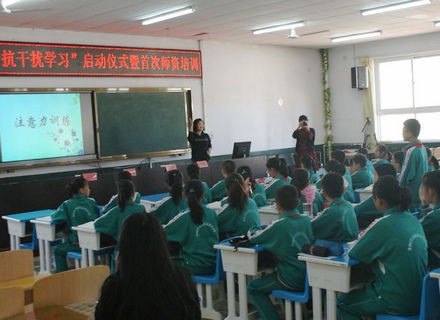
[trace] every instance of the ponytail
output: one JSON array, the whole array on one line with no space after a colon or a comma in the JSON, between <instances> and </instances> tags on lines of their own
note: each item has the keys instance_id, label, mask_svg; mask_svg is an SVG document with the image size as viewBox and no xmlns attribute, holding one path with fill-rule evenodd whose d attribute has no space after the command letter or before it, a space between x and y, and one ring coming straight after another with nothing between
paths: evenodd
<instances>
[{"instance_id":1,"label":"ponytail","mask_svg":"<svg viewBox=\"0 0 440 320\"><path fill-rule=\"evenodd\" d=\"M82 188L88 183L86 179L81 176L82 177L75 177L66 187L69 197L72 197L79 194L81 188Z\"/></svg>"},{"instance_id":2,"label":"ponytail","mask_svg":"<svg viewBox=\"0 0 440 320\"><path fill-rule=\"evenodd\" d=\"M129 180L121 180L118 185L118 199L117 197L118 203L118 207L120 208L121 212L123 212L127 204L131 199L134 194L135 190L133 182Z\"/></svg>"},{"instance_id":3,"label":"ponytail","mask_svg":"<svg viewBox=\"0 0 440 320\"><path fill-rule=\"evenodd\" d=\"M411 206L412 200L411 191L406 187L401 187L397 179L389 174L384 176L380 177L373 187L373 196L383 200L387 203L390 208L398 207L399 211L406 211Z\"/></svg>"},{"instance_id":4,"label":"ponytail","mask_svg":"<svg viewBox=\"0 0 440 320\"><path fill-rule=\"evenodd\" d=\"M201 225L203 221L203 216L204 212L203 208L200 203L203 196L203 190L201 181L197 180L190 180L186 187L186 195L188 203L188 206L190 210L190 215L193 222L197 225Z\"/></svg>"},{"instance_id":5,"label":"ponytail","mask_svg":"<svg viewBox=\"0 0 440 320\"><path fill-rule=\"evenodd\" d=\"M240 213L242 212L245 206L248 199L248 195L246 193L244 185L244 181L241 175L237 173L232 173L226 177L225 182L225 186L228 192L228 202L230 206L234 208L238 208Z\"/></svg>"},{"instance_id":6,"label":"ponytail","mask_svg":"<svg viewBox=\"0 0 440 320\"><path fill-rule=\"evenodd\" d=\"M167 173L167 183L170 188L171 188L170 193L172 197L173 201L175 205L178 205L183 193L183 177L181 172L177 170L172 170Z\"/></svg>"},{"instance_id":7,"label":"ponytail","mask_svg":"<svg viewBox=\"0 0 440 320\"><path fill-rule=\"evenodd\" d=\"M274 169L279 172L282 176L287 177L288 175L288 170L286 160L281 158L269 158L266 164L267 169Z\"/></svg>"}]
</instances>

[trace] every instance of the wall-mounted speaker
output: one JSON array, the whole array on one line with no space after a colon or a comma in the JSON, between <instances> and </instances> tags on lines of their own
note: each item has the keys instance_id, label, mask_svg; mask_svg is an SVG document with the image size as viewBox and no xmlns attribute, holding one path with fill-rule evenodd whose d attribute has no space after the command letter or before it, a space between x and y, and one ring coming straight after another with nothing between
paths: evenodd
<instances>
[{"instance_id":1,"label":"wall-mounted speaker","mask_svg":"<svg viewBox=\"0 0 440 320\"><path fill-rule=\"evenodd\" d=\"M367 67L365 66L357 66L351 68L351 80L352 88L364 89L368 88L368 76Z\"/></svg>"}]
</instances>

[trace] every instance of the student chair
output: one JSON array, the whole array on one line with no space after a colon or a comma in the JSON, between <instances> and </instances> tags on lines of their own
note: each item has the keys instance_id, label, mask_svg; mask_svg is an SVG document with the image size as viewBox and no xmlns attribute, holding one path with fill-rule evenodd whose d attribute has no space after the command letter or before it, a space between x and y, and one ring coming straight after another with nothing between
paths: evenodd
<instances>
[{"instance_id":1,"label":"student chair","mask_svg":"<svg viewBox=\"0 0 440 320\"><path fill-rule=\"evenodd\" d=\"M115 250L115 246L107 246L109 247L104 247L99 250L95 251L94 254L95 258L100 256L100 258L104 257L104 264L109 265L109 258L114 251ZM75 269L79 269L81 267L82 253L77 251L69 251L66 256L71 259L74 260L75 265Z\"/></svg>"},{"instance_id":2,"label":"student chair","mask_svg":"<svg viewBox=\"0 0 440 320\"><path fill-rule=\"evenodd\" d=\"M272 296L285 300L285 319L292 319L292 307L291 302L295 302L295 319L300 320L302 319L302 315L301 304L307 303L309 299L309 294L310 290L308 278L307 273L305 277L305 282L304 291L298 291L300 292L295 291L283 290L272 290Z\"/></svg>"},{"instance_id":3,"label":"student chair","mask_svg":"<svg viewBox=\"0 0 440 320\"><path fill-rule=\"evenodd\" d=\"M356 191L354 191L354 203L359 203L361 202L360 197L360 193Z\"/></svg>"},{"instance_id":4,"label":"student chair","mask_svg":"<svg viewBox=\"0 0 440 320\"><path fill-rule=\"evenodd\" d=\"M0 320L9 319L13 318L13 319L17 320L21 319L25 320L24 313L24 289L17 287L9 287L5 288L0 288Z\"/></svg>"},{"instance_id":5,"label":"student chair","mask_svg":"<svg viewBox=\"0 0 440 320\"><path fill-rule=\"evenodd\" d=\"M22 249L32 250L32 251L38 248L38 243L37 234L35 226L35 224L33 224L32 227L32 242L26 243L20 243L19 248Z\"/></svg>"},{"instance_id":6,"label":"student chair","mask_svg":"<svg viewBox=\"0 0 440 320\"><path fill-rule=\"evenodd\" d=\"M439 283L438 279L432 278L429 273L424 276L423 280L421 300L420 307L420 314L415 316L403 316L395 315L379 314L376 316L376 320L417 320L440 319L440 298ZM436 269L435 271L440 272L440 269Z\"/></svg>"},{"instance_id":7,"label":"student chair","mask_svg":"<svg viewBox=\"0 0 440 320\"><path fill-rule=\"evenodd\" d=\"M221 251L217 250L216 260L216 264L215 273L211 275L203 276L192 276L193 280L197 285L197 289L199 297L201 297L200 301L201 313L203 319L223 320L223 318L221 313L215 310L213 306L212 287L220 283L224 276L224 274L221 256ZM203 288L205 288L205 295L203 295Z\"/></svg>"}]
</instances>

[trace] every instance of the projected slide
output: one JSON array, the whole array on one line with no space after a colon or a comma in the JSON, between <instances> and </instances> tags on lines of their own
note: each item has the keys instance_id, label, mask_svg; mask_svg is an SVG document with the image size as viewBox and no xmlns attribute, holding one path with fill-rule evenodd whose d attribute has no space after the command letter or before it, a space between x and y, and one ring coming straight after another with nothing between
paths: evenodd
<instances>
[{"instance_id":1,"label":"projected slide","mask_svg":"<svg viewBox=\"0 0 440 320\"><path fill-rule=\"evenodd\" d=\"M84 155L84 147L82 125L80 93L53 94L55 93L21 94L0 94L0 162L7 162Z\"/></svg>"}]
</instances>

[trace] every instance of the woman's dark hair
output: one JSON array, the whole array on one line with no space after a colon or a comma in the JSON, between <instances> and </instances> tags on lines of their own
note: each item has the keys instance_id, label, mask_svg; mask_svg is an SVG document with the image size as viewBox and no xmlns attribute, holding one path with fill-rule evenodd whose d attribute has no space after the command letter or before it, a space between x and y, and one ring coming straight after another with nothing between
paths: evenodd
<instances>
[{"instance_id":1,"label":"woman's dark hair","mask_svg":"<svg viewBox=\"0 0 440 320\"><path fill-rule=\"evenodd\" d=\"M308 121L308 117L305 115L301 115L299 118L299 122L304 121Z\"/></svg>"},{"instance_id":2,"label":"woman's dark hair","mask_svg":"<svg viewBox=\"0 0 440 320\"><path fill-rule=\"evenodd\" d=\"M68 193L70 197L74 196L79 194L81 188L84 188L88 183L88 181L84 178L82 176L80 177L75 177L66 187Z\"/></svg>"},{"instance_id":3,"label":"woman's dark hair","mask_svg":"<svg viewBox=\"0 0 440 320\"><path fill-rule=\"evenodd\" d=\"M362 154L358 154L354 156L351 161L353 163L358 164L362 167L365 167L367 162L367 158L363 155Z\"/></svg>"},{"instance_id":4,"label":"woman's dark hair","mask_svg":"<svg viewBox=\"0 0 440 320\"><path fill-rule=\"evenodd\" d=\"M166 181L167 185L171 188L170 193L173 200L174 204L178 205L179 201L183 198L183 176L181 172L177 170L171 170L167 172Z\"/></svg>"},{"instance_id":5,"label":"woman's dark hair","mask_svg":"<svg viewBox=\"0 0 440 320\"><path fill-rule=\"evenodd\" d=\"M400 186L398 181L395 177L389 176L380 177L373 187L373 197L381 199L387 203L390 208L398 207L400 211L406 211L410 207L412 200L411 192L409 188Z\"/></svg>"},{"instance_id":6,"label":"woman's dark hair","mask_svg":"<svg viewBox=\"0 0 440 320\"><path fill-rule=\"evenodd\" d=\"M128 171L127 171L124 170L120 171L118 175L118 179L119 181L122 180L132 180L132 176L130 172Z\"/></svg>"},{"instance_id":7,"label":"woman's dark hair","mask_svg":"<svg viewBox=\"0 0 440 320\"><path fill-rule=\"evenodd\" d=\"M194 133L197 132L197 127L199 123L199 122L203 122L204 121L200 118L198 118L194 120L193 123L193 131Z\"/></svg>"},{"instance_id":8,"label":"woman's dark hair","mask_svg":"<svg viewBox=\"0 0 440 320\"><path fill-rule=\"evenodd\" d=\"M300 161L303 167L307 169L313 169L313 158L308 155L303 155L300 159Z\"/></svg>"},{"instance_id":9,"label":"woman's dark hair","mask_svg":"<svg viewBox=\"0 0 440 320\"><path fill-rule=\"evenodd\" d=\"M298 191L302 190L309 185L309 173L306 169L302 168L297 168L299 169L295 169L292 175L292 180L291 184L295 186Z\"/></svg>"},{"instance_id":10,"label":"woman's dark hair","mask_svg":"<svg viewBox=\"0 0 440 320\"><path fill-rule=\"evenodd\" d=\"M378 146L376 147L378 151L382 154L382 157L380 158L386 159L388 155L387 156L388 152L388 148L384 145L382 144L378 144L380 145L376 145Z\"/></svg>"},{"instance_id":11,"label":"woman's dark hair","mask_svg":"<svg viewBox=\"0 0 440 320\"><path fill-rule=\"evenodd\" d=\"M437 171L432 171L427 173L423 176L422 183L422 185L426 188L433 189L437 196L437 200L440 200L440 171L436 170Z\"/></svg>"},{"instance_id":12,"label":"woman's dark hair","mask_svg":"<svg viewBox=\"0 0 440 320\"><path fill-rule=\"evenodd\" d=\"M194 314L193 310L198 308L197 302L194 298L190 283L186 283L185 278L173 266L168 252L166 238L162 227L157 219L149 213L141 212L129 216L125 220L122 227L119 245L118 262L116 275L121 289L120 296L122 300L114 319L161 319L165 315L170 319L189 319L189 315ZM144 301L154 301L154 307L149 303Z\"/></svg>"},{"instance_id":13,"label":"woman's dark hair","mask_svg":"<svg viewBox=\"0 0 440 320\"><path fill-rule=\"evenodd\" d=\"M202 206L201 206L200 202L203 197L203 191L202 184L200 180L190 180L186 186L185 190L191 217L192 221L197 225L202 224L204 211Z\"/></svg>"},{"instance_id":14,"label":"woman's dark hair","mask_svg":"<svg viewBox=\"0 0 440 320\"><path fill-rule=\"evenodd\" d=\"M341 163L341 164L345 164L346 157L344 152L340 150L336 150L331 153L331 158Z\"/></svg>"},{"instance_id":15,"label":"woman's dark hair","mask_svg":"<svg viewBox=\"0 0 440 320\"><path fill-rule=\"evenodd\" d=\"M131 199L135 192L135 188L133 182L129 180L121 180L118 184L118 199L117 197L118 205L119 209L120 207L121 213L125 208L127 204Z\"/></svg>"},{"instance_id":16,"label":"woman's dark hair","mask_svg":"<svg viewBox=\"0 0 440 320\"><path fill-rule=\"evenodd\" d=\"M377 172L378 177L383 177L381 176L389 175L395 177L396 177L396 170L394 166L392 164L388 163L384 163L384 164L377 165L375 168L376 174Z\"/></svg>"},{"instance_id":17,"label":"woman's dark hair","mask_svg":"<svg viewBox=\"0 0 440 320\"><path fill-rule=\"evenodd\" d=\"M245 179L249 178L251 185L252 190L255 190L256 184L256 182L254 178L250 167L248 166L241 166L237 169L237 173L239 173L243 178L243 180L247 180Z\"/></svg>"},{"instance_id":18,"label":"woman's dark hair","mask_svg":"<svg viewBox=\"0 0 440 320\"><path fill-rule=\"evenodd\" d=\"M285 185L278 188L275 192L275 200L283 210L288 211L290 211L296 209L299 203L299 197L297 189L292 185Z\"/></svg>"},{"instance_id":19,"label":"woman's dark hair","mask_svg":"<svg viewBox=\"0 0 440 320\"><path fill-rule=\"evenodd\" d=\"M337 173L328 173L323 177L322 182L322 188L330 198L334 199L342 196L344 192L344 184L343 179L341 175Z\"/></svg>"},{"instance_id":20,"label":"woman's dark hair","mask_svg":"<svg viewBox=\"0 0 440 320\"><path fill-rule=\"evenodd\" d=\"M393 153L393 158L394 162L395 162L399 164L401 165L399 166L403 166L403 164L405 153L401 151L398 151Z\"/></svg>"},{"instance_id":21,"label":"woman's dark hair","mask_svg":"<svg viewBox=\"0 0 440 320\"><path fill-rule=\"evenodd\" d=\"M234 208L238 208L240 214L245 206L248 199L248 196L245 190L244 181L241 175L237 173L231 173L226 177L225 182L225 186L228 193L228 202L230 206Z\"/></svg>"},{"instance_id":22,"label":"woman's dark hair","mask_svg":"<svg viewBox=\"0 0 440 320\"><path fill-rule=\"evenodd\" d=\"M414 119L406 119L408 120L404 121L403 125L405 129L413 134L413 136L418 137L420 132L421 126L418 120Z\"/></svg>"},{"instance_id":23,"label":"woman's dark hair","mask_svg":"<svg viewBox=\"0 0 440 320\"><path fill-rule=\"evenodd\" d=\"M200 172L199 167L195 164L189 164L186 169L187 170L187 174L190 179L200 179Z\"/></svg>"},{"instance_id":24,"label":"woman's dark hair","mask_svg":"<svg viewBox=\"0 0 440 320\"><path fill-rule=\"evenodd\" d=\"M222 163L222 170L228 175L234 172L235 170L235 163L231 160L227 160Z\"/></svg>"},{"instance_id":25,"label":"woman's dark hair","mask_svg":"<svg viewBox=\"0 0 440 320\"><path fill-rule=\"evenodd\" d=\"M274 169L279 172L282 176L287 177L288 175L288 170L287 166L286 161L285 159L273 157L274 158L269 158L266 163L267 170L268 169Z\"/></svg>"}]
</instances>

